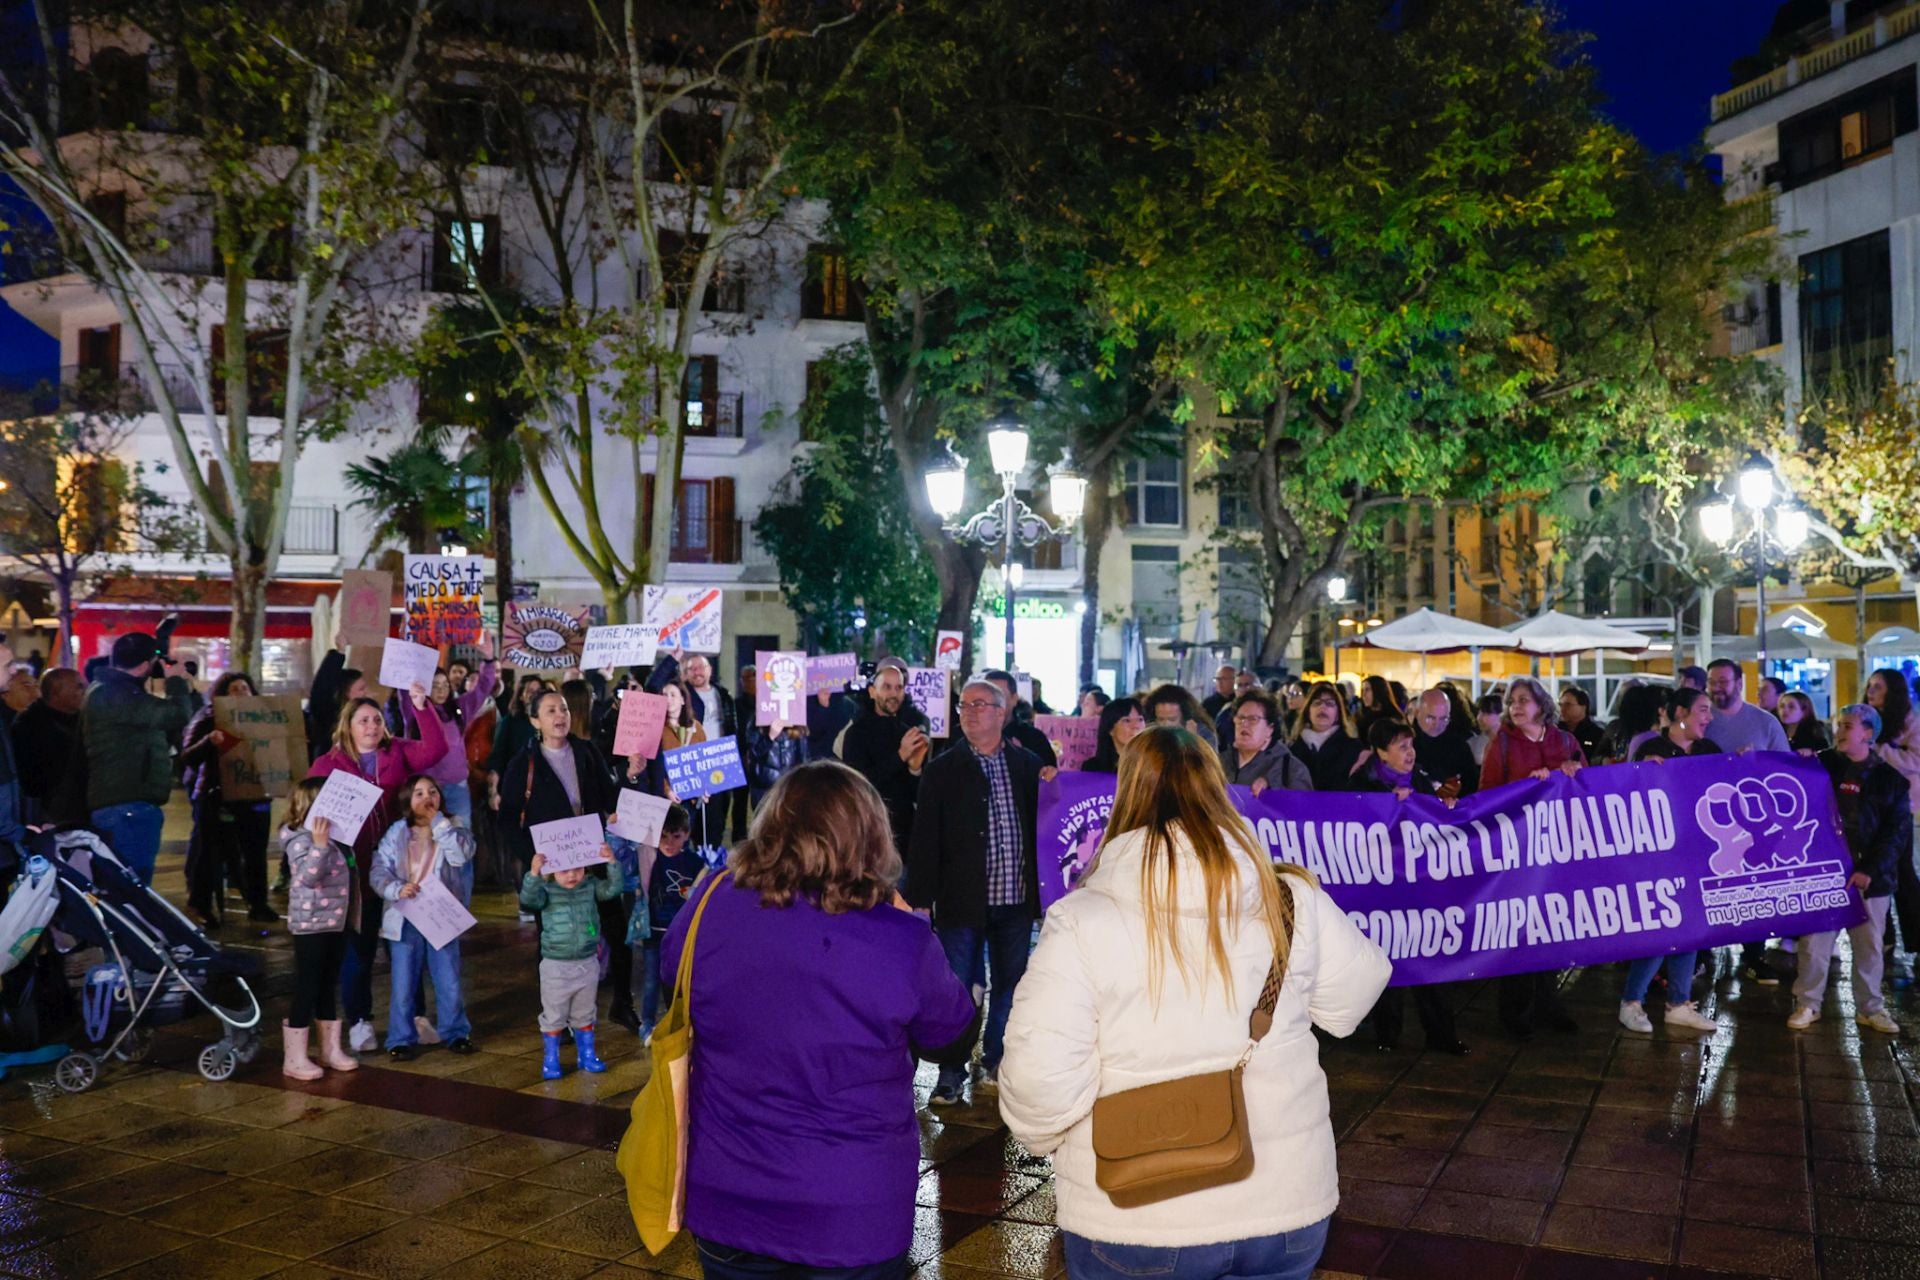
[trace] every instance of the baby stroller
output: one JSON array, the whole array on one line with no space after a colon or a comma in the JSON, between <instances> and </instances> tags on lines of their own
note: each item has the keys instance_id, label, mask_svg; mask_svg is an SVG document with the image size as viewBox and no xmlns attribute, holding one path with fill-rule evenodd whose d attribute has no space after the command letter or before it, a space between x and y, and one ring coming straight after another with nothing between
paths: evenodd
<instances>
[{"instance_id":1,"label":"baby stroller","mask_svg":"<svg viewBox=\"0 0 1920 1280\"><path fill-rule=\"evenodd\" d=\"M152 1049L152 1027L177 1022L203 1008L219 1019L225 1034L198 1054L198 1070L209 1081L225 1080L257 1053L261 1008L245 977L258 971L255 963L225 953L168 901L141 883L98 835L82 829L38 834L28 848L52 865L57 898L48 932L103 949L108 962L94 967L85 977L83 1007L88 1039L106 1044L96 1052L70 1052L56 1066L55 1081L66 1092L82 1092L95 1082L103 1060L139 1061Z\"/></svg>"}]
</instances>

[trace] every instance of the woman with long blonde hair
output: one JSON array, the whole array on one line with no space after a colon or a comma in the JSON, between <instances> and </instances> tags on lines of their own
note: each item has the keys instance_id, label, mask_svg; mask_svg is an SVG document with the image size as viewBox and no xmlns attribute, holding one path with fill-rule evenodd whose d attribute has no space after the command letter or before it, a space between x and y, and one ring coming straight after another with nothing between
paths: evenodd
<instances>
[{"instance_id":1,"label":"woman with long blonde hair","mask_svg":"<svg viewBox=\"0 0 1920 1280\"><path fill-rule=\"evenodd\" d=\"M1272 862L1249 823L1232 808L1218 755L1184 728L1160 726L1142 732L1121 756L1115 801L1098 858L1076 890L1053 905L1015 1000L999 1082L1002 1115L1016 1138L1036 1153L1052 1153L1069 1273L1076 1278L1149 1274L1191 1280L1234 1274L1305 1278L1311 1274L1338 1199L1334 1138L1313 1026L1344 1037L1363 1020L1392 973L1390 963L1303 869ZM1102 1095L1233 1068L1244 1057L1243 1089L1254 1160L1251 1174L1239 1180L1132 1208L1120 1208L1097 1183L1092 1108ZM1269 1030L1249 1053L1249 1022L1276 961L1283 977Z\"/></svg>"}]
</instances>

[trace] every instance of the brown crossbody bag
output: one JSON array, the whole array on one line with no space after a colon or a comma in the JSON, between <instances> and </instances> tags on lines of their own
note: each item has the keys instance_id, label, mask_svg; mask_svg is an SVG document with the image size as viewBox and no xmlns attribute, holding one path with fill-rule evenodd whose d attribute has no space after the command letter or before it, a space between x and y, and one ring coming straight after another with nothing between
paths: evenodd
<instances>
[{"instance_id":1,"label":"brown crossbody bag","mask_svg":"<svg viewBox=\"0 0 1920 1280\"><path fill-rule=\"evenodd\" d=\"M1096 1181L1117 1207L1135 1208L1248 1178L1254 1169L1254 1156L1243 1091L1243 1073L1257 1045L1270 1030L1284 974L1276 954L1249 1022L1249 1044L1233 1068L1169 1080L1098 1097L1092 1112ZM1290 893L1282 879L1281 892Z\"/></svg>"}]
</instances>

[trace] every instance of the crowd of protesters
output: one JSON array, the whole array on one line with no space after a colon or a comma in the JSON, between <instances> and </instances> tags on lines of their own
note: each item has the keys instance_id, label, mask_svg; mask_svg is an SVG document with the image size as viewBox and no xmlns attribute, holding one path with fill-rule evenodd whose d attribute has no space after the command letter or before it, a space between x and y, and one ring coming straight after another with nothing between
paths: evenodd
<instances>
[{"instance_id":1,"label":"crowd of protesters","mask_svg":"<svg viewBox=\"0 0 1920 1280\"><path fill-rule=\"evenodd\" d=\"M295 985L281 1029L286 1076L312 1080L380 1047L373 973L384 947L389 973L383 1049L402 1060L433 1044L472 1053L457 939L435 948L396 907L429 888L471 902L477 874L513 889L541 956L526 1015L541 1036L543 1074L599 1069L599 1017L644 1041L673 998L692 904L715 899L707 928L748 941L690 970L702 1002L693 1078L726 1078L730 1089L695 1088L692 1113L839 1185L870 1188L831 1216L791 1203L743 1205L734 1154L696 1146L689 1156L687 1216L711 1273L782 1261L855 1268L902 1260L913 1196L872 1171L913 1168L912 1132L891 1115L913 1051L940 1066L928 1103L937 1109L996 1094L1017 1138L1054 1157L1074 1274L1133 1273L1173 1247L1238 1239L1279 1273L1317 1252L1335 1196L1332 1141L1311 1027L1342 1036L1367 1023L1381 1052L1397 1049L1410 994L1429 1050L1465 1055L1447 987L1385 988L1389 964L1306 875L1274 877L1227 792L1347 791L1451 804L1489 789L1602 767L1726 752L1790 751L1818 759L1831 778L1867 919L1851 931L1856 1014L1865 1028L1894 1033L1882 985L1909 983L1920 923L1912 812L1920 797L1920 721L1906 674L1874 670L1861 697L1824 724L1807 695L1748 675L1730 660L1626 685L1605 721L1585 689L1518 676L1471 702L1450 681L1412 692L1392 680L1275 682L1223 665L1204 698L1173 682L1116 695L1095 685L1079 690L1073 713L1097 721L1085 772L1115 774L1118 799L1099 862L1038 937L1037 797L1060 763L1033 718L1046 704L1004 670L956 682L944 740L907 695L907 666L885 658L850 690L809 696L804 721L753 725L750 667L730 692L705 656L664 653L644 670L502 673L488 645L409 690L380 690L336 648L321 661L306 701L311 770L288 793L277 841L269 801L223 796L215 700L260 692L249 672L224 672L204 691L151 635L125 634L89 676L55 667L26 689L1 651L0 842L58 821L90 825L143 881L152 880L176 778L191 805L186 904L209 932L228 928L228 888L238 890L250 925L283 924L293 938ZM1246 1035L1205 999L1214 982L1247 1009L1269 966L1287 975L1247 1086L1273 1165L1210 1216L1124 1211L1096 1187L1091 1100L1114 1080L1145 1083L1240 1055ZM1692 997L1705 958L1689 953L1646 957L1625 967L1618 1021L1633 1034L1653 1031L1650 996L1673 1031L1717 1029ZM1737 973L1761 986L1791 980L1795 1029L1819 1019L1836 936L1828 934L1747 945ZM1512 1037L1575 1029L1553 972L1500 979L1498 1019ZM661 753L726 738L737 742L746 785L700 797L675 795ZM531 827L591 814L608 832L596 866L553 871L534 850ZM347 772L379 788L373 814L351 840L306 817L331 773ZM664 697L667 713L656 751L616 754L620 699L638 689ZM612 821L627 790L669 802L656 843L627 840ZM790 1127L797 1098L809 1115L838 1117L828 1151ZM847 1087L809 1074L827 1044Z\"/></svg>"}]
</instances>

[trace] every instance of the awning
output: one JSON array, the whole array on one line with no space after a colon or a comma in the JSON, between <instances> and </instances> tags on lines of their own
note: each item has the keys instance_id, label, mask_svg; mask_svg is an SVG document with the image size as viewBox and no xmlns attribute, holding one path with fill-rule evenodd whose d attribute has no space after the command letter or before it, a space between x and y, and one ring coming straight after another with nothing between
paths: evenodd
<instances>
[{"instance_id":1,"label":"awning","mask_svg":"<svg viewBox=\"0 0 1920 1280\"><path fill-rule=\"evenodd\" d=\"M1375 648L1389 651L1432 654L1458 652L1471 649L1513 650L1521 647L1513 635L1496 628L1454 617L1424 607L1342 643L1345 648Z\"/></svg>"},{"instance_id":2,"label":"awning","mask_svg":"<svg viewBox=\"0 0 1920 1280\"><path fill-rule=\"evenodd\" d=\"M1783 627L1769 629L1766 634L1766 652L1768 660L1795 659L1853 659L1858 655L1855 647L1828 638ZM1715 637L1714 656L1737 660L1750 660L1759 658L1759 645L1753 636Z\"/></svg>"},{"instance_id":3,"label":"awning","mask_svg":"<svg viewBox=\"0 0 1920 1280\"><path fill-rule=\"evenodd\" d=\"M1562 656L1602 649L1635 652L1644 651L1652 645L1652 637L1598 620L1582 618L1556 610L1550 611L1504 629L1525 652L1541 656Z\"/></svg>"}]
</instances>

